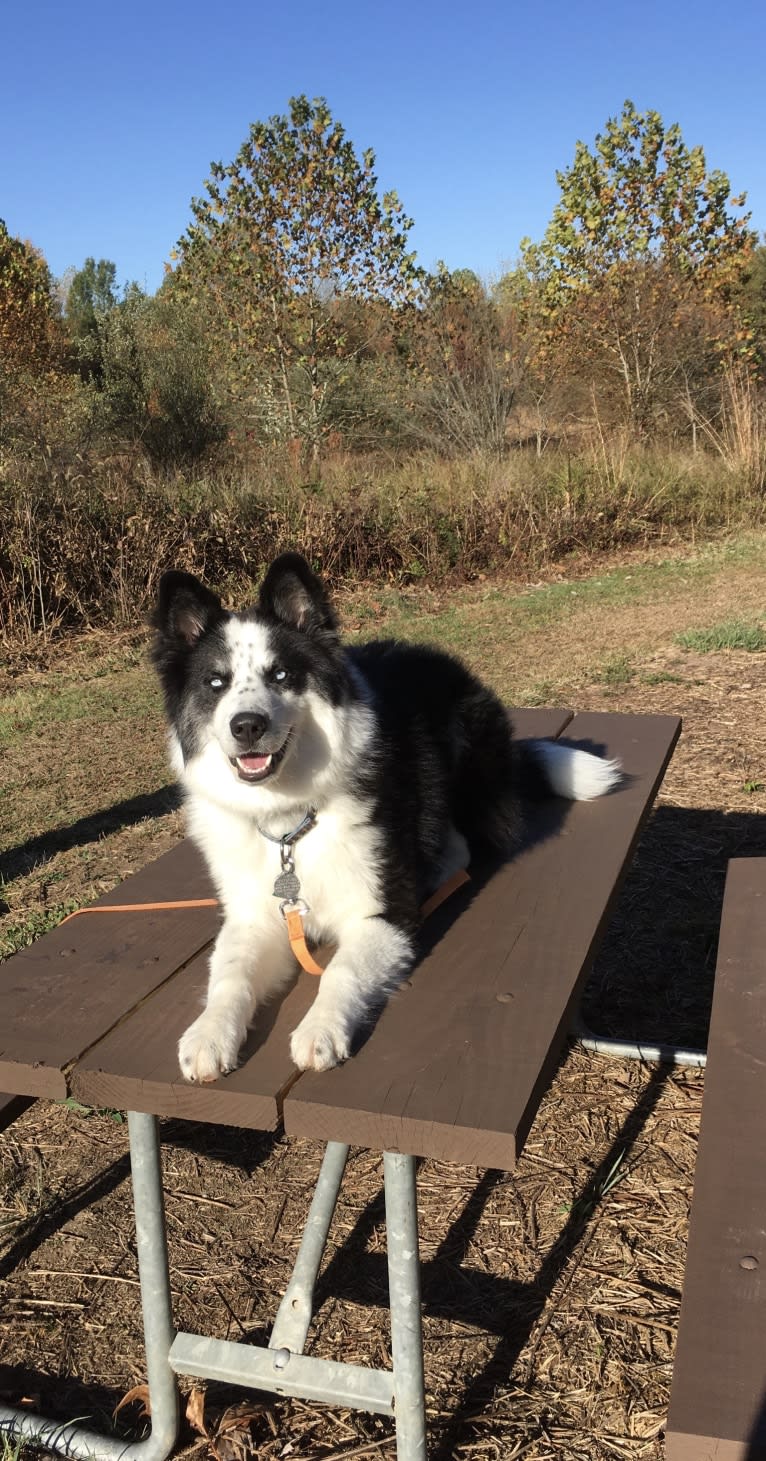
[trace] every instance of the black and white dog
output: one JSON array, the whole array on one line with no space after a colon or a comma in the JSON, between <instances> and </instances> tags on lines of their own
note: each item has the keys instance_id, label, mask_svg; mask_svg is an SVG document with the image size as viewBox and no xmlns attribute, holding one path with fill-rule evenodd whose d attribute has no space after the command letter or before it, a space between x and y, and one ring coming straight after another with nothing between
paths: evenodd
<instances>
[{"instance_id":1,"label":"black and white dog","mask_svg":"<svg viewBox=\"0 0 766 1461\"><path fill-rule=\"evenodd\" d=\"M301 557L287 552L270 566L255 605L241 613L227 612L216 595L190 574L173 571L162 576L152 655L163 686L173 762L185 789L189 830L207 861L225 916L212 954L206 1007L179 1041L179 1063L185 1078L206 1082L233 1068L257 1007L291 980L296 967L279 905L299 901L309 939L337 944L312 1006L291 1037L291 1055L299 1068L327 1069L349 1056L355 1035L410 969L421 902L483 846L512 853L521 837L520 794L544 790L584 801L602 795L620 779L616 764L556 742L515 743L503 704L458 661L438 650L388 641L345 647L325 589Z\"/></svg>"}]
</instances>

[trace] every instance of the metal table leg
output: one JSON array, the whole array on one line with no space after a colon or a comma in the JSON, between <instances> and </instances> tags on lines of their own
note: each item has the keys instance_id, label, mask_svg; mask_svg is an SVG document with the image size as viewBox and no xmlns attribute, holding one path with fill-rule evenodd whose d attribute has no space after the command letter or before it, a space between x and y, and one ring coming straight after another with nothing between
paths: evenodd
<instances>
[{"instance_id":1,"label":"metal table leg","mask_svg":"<svg viewBox=\"0 0 766 1461\"><path fill-rule=\"evenodd\" d=\"M288 1349L293 1354L302 1353L312 1318L314 1290L348 1157L349 1146L336 1142L328 1142L292 1276L278 1310L269 1341L270 1350Z\"/></svg>"},{"instance_id":2,"label":"metal table leg","mask_svg":"<svg viewBox=\"0 0 766 1461\"><path fill-rule=\"evenodd\" d=\"M90 1431L76 1422L59 1422L0 1406L0 1432L83 1461L165 1461L176 1441L179 1421L177 1372L221 1379L277 1393L319 1399L395 1416L398 1461L425 1461L425 1412L415 1158L384 1152L384 1163L393 1365L391 1372L306 1357L302 1353L311 1317L313 1292L349 1149L338 1142L328 1146L292 1280L279 1311L268 1348L230 1343L173 1331L157 1118L140 1113L128 1113L138 1256L151 1413L151 1433L144 1441L131 1443Z\"/></svg>"},{"instance_id":3,"label":"metal table leg","mask_svg":"<svg viewBox=\"0 0 766 1461\"><path fill-rule=\"evenodd\" d=\"M128 1114L139 1273L144 1324L147 1371L151 1406L151 1432L144 1441L134 1442L93 1432L75 1422L59 1422L0 1405L0 1432L15 1440L24 1440L83 1461L163 1461L170 1453L178 1436L179 1406L177 1383L168 1359L173 1332L158 1127L156 1117L132 1112Z\"/></svg>"},{"instance_id":4,"label":"metal table leg","mask_svg":"<svg viewBox=\"0 0 766 1461\"><path fill-rule=\"evenodd\" d=\"M415 1157L386 1152L384 1158L386 1213L396 1432L398 1461L423 1461L426 1456L424 1374L420 1287Z\"/></svg>"}]
</instances>

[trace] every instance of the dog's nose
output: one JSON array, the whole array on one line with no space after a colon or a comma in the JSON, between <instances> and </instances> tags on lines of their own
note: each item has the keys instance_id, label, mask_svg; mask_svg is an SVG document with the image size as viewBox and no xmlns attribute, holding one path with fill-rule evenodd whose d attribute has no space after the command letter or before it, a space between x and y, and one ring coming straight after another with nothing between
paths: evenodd
<instances>
[{"instance_id":1,"label":"dog's nose","mask_svg":"<svg viewBox=\"0 0 766 1461\"><path fill-rule=\"evenodd\" d=\"M269 722L268 717L262 713L252 712L240 712L232 717L230 721L230 730L233 737L241 745L254 746L268 728Z\"/></svg>"}]
</instances>

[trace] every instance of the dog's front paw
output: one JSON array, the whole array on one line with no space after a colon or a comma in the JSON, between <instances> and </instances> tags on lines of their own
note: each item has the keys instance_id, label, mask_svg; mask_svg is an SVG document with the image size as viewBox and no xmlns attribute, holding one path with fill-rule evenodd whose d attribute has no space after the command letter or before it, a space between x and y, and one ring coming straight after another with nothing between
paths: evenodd
<instances>
[{"instance_id":1,"label":"dog's front paw","mask_svg":"<svg viewBox=\"0 0 766 1461\"><path fill-rule=\"evenodd\" d=\"M310 1009L291 1037L291 1056L298 1069L321 1071L329 1069L346 1059L350 1054L351 1034L345 1022L336 1017L332 1018Z\"/></svg>"},{"instance_id":2,"label":"dog's front paw","mask_svg":"<svg viewBox=\"0 0 766 1461\"><path fill-rule=\"evenodd\" d=\"M178 1055L181 1072L189 1082L208 1083L235 1068L243 1035L233 1026L231 1021L205 1011L187 1030L179 1041Z\"/></svg>"}]
</instances>

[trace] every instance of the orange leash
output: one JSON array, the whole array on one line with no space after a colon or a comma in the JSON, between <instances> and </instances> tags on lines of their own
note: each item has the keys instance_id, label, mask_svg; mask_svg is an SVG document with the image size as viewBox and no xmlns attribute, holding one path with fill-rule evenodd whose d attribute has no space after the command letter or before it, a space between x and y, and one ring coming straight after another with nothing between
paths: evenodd
<instances>
[{"instance_id":1,"label":"orange leash","mask_svg":"<svg viewBox=\"0 0 766 1461\"><path fill-rule=\"evenodd\" d=\"M284 917L290 944L294 955L303 969L310 974L320 977L324 970L324 966L320 965L312 955L306 942L302 913L299 907L284 909Z\"/></svg>"},{"instance_id":2,"label":"orange leash","mask_svg":"<svg viewBox=\"0 0 766 1461\"><path fill-rule=\"evenodd\" d=\"M96 905L82 908L74 911L61 920L60 926L74 918L86 914L95 914L116 912L155 911L169 909L208 907L219 907L219 900L212 898L204 899L169 902L154 902L134 904L112 905Z\"/></svg>"},{"instance_id":3,"label":"orange leash","mask_svg":"<svg viewBox=\"0 0 766 1461\"><path fill-rule=\"evenodd\" d=\"M115 905L96 905L76 910L61 920L60 926L81 915L123 912L171 910L219 906L219 900L212 898L202 899ZM307 944L301 908L297 906L291 909L285 906L284 915L289 940L293 953L303 970L318 977L324 972L324 967L317 962L310 951ZM468 873L461 869L444 882L421 906L421 916L425 919L460 887L470 881Z\"/></svg>"},{"instance_id":4,"label":"orange leash","mask_svg":"<svg viewBox=\"0 0 766 1461\"><path fill-rule=\"evenodd\" d=\"M460 869L438 887L435 891L421 906L421 916L424 920L456 891L470 881L469 875L465 869Z\"/></svg>"}]
</instances>

